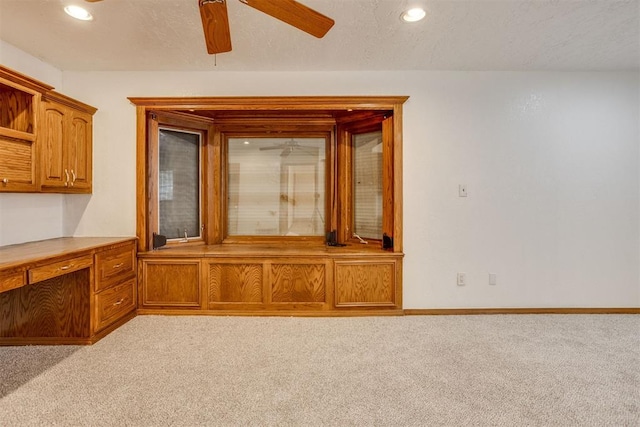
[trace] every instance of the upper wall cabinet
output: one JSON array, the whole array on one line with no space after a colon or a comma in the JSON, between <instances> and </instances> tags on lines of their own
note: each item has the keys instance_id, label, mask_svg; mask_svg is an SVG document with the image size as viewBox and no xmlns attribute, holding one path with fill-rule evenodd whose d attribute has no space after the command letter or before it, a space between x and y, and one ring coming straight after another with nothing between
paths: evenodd
<instances>
[{"instance_id":1,"label":"upper wall cabinet","mask_svg":"<svg viewBox=\"0 0 640 427\"><path fill-rule=\"evenodd\" d=\"M38 139L41 152L41 191L84 193L90 193L92 186L92 116L96 110L92 107L78 102L58 93L51 91L44 95L42 99L42 129Z\"/></svg>"},{"instance_id":2,"label":"upper wall cabinet","mask_svg":"<svg viewBox=\"0 0 640 427\"><path fill-rule=\"evenodd\" d=\"M37 148L36 144L38 127L38 115L41 97L41 93L53 88L5 68L0 65L0 191L29 192L38 191L37 168Z\"/></svg>"},{"instance_id":3,"label":"upper wall cabinet","mask_svg":"<svg viewBox=\"0 0 640 427\"><path fill-rule=\"evenodd\" d=\"M0 192L51 192L90 193L92 189L92 117L97 109L53 91L53 87L37 81L0 65Z\"/></svg>"}]
</instances>

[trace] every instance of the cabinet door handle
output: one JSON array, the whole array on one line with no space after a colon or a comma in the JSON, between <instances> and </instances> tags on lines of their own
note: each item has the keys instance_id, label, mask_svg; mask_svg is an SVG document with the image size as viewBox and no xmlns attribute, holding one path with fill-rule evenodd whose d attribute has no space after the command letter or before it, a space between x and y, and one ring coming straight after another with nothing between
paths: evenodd
<instances>
[{"instance_id":1,"label":"cabinet door handle","mask_svg":"<svg viewBox=\"0 0 640 427\"><path fill-rule=\"evenodd\" d=\"M64 185L67 186L69 185L69 173L67 169L64 169L64 172L66 176L66 180Z\"/></svg>"},{"instance_id":2,"label":"cabinet door handle","mask_svg":"<svg viewBox=\"0 0 640 427\"><path fill-rule=\"evenodd\" d=\"M73 186L77 178L77 176L74 170L72 169L71 170L72 179L71 184Z\"/></svg>"},{"instance_id":3,"label":"cabinet door handle","mask_svg":"<svg viewBox=\"0 0 640 427\"><path fill-rule=\"evenodd\" d=\"M2 182L3 184L7 184L9 183L9 179L8 178L4 178L3 180L2 178Z\"/></svg>"},{"instance_id":4,"label":"cabinet door handle","mask_svg":"<svg viewBox=\"0 0 640 427\"><path fill-rule=\"evenodd\" d=\"M124 264L125 263L121 263L114 265L113 268L116 269L117 269L123 266Z\"/></svg>"},{"instance_id":5,"label":"cabinet door handle","mask_svg":"<svg viewBox=\"0 0 640 427\"><path fill-rule=\"evenodd\" d=\"M117 306L122 304L124 302L124 298L121 298L121 299L113 304L113 306Z\"/></svg>"}]
</instances>

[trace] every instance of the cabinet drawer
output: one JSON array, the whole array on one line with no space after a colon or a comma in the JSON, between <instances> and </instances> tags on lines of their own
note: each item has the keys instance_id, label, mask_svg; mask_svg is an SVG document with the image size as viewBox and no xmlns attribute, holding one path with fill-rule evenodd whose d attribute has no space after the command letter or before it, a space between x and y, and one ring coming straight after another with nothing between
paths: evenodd
<instances>
[{"instance_id":1,"label":"cabinet drawer","mask_svg":"<svg viewBox=\"0 0 640 427\"><path fill-rule=\"evenodd\" d=\"M13 271L0 272L0 292L2 292L21 287L27 284L26 278L26 274L24 270L15 270Z\"/></svg>"},{"instance_id":2,"label":"cabinet drawer","mask_svg":"<svg viewBox=\"0 0 640 427\"><path fill-rule=\"evenodd\" d=\"M132 279L110 289L108 289L96 295L96 301L97 319L96 332L110 325L128 313L135 309L136 303L135 293L136 283L136 279Z\"/></svg>"},{"instance_id":3,"label":"cabinet drawer","mask_svg":"<svg viewBox=\"0 0 640 427\"><path fill-rule=\"evenodd\" d=\"M81 257L73 258L39 267L29 269L29 283L35 283L66 274L90 267L93 265L93 259L91 255L87 255Z\"/></svg>"},{"instance_id":4,"label":"cabinet drawer","mask_svg":"<svg viewBox=\"0 0 640 427\"><path fill-rule=\"evenodd\" d=\"M136 258L135 245L132 244L116 248L96 254L96 277L95 292L98 292L122 280L135 275Z\"/></svg>"}]
</instances>

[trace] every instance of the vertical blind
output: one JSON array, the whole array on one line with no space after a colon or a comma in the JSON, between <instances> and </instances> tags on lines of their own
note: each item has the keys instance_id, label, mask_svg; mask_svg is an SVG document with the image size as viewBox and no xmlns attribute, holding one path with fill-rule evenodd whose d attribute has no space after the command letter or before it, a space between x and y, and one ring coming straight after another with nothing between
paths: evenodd
<instances>
[{"instance_id":1,"label":"vertical blind","mask_svg":"<svg viewBox=\"0 0 640 427\"><path fill-rule=\"evenodd\" d=\"M354 157L353 168L354 174L353 178L354 206L354 232L363 238L382 239L382 196L383 192L382 183L382 168L383 164L382 153L382 131L376 131L367 133L353 135Z\"/></svg>"},{"instance_id":2,"label":"vertical blind","mask_svg":"<svg viewBox=\"0 0 640 427\"><path fill-rule=\"evenodd\" d=\"M228 138L228 174L227 178L228 198L227 222L229 235L244 236L258 235L273 236L323 236L325 231L324 219L325 205L325 148L326 142L324 138L257 138Z\"/></svg>"}]
</instances>

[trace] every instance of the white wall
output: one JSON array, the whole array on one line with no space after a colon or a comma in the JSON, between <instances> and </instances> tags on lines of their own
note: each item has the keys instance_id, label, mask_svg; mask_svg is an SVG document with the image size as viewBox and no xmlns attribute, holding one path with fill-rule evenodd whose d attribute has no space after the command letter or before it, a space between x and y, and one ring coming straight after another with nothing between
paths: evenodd
<instances>
[{"instance_id":1,"label":"white wall","mask_svg":"<svg viewBox=\"0 0 640 427\"><path fill-rule=\"evenodd\" d=\"M405 237L404 308L459 307L593 307L640 306L640 260L639 83L638 73L372 72L295 73L68 73L64 73L64 91L100 108L95 120L95 193L77 227L76 235L109 234L135 234L135 114L127 96L317 95L410 95L404 118L404 222ZM468 285L461 287L455 285L457 271L467 272ZM469 197L457 197L459 183L468 185ZM488 286L488 272L497 274L498 285Z\"/></svg>"},{"instance_id":2,"label":"white wall","mask_svg":"<svg viewBox=\"0 0 640 427\"><path fill-rule=\"evenodd\" d=\"M47 195L0 193L0 246L63 236L63 200L64 196L55 194ZM0 64L20 72L57 88L62 85L62 72L46 63L0 40Z\"/></svg>"},{"instance_id":3,"label":"white wall","mask_svg":"<svg viewBox=\"0 0 640 427\"><path fill-rule=\"evenodd\" d=\"M286 73L213 73L64 72L62 92L99 108L94 120L94 196L64 196L64 233L79 235L135 235L135 109L126 98L130 96L316 95L409 95L404 118L404 229L405 233L404 308L505 307L640 307L640 79L637 73L383 72ZM467 273L467 286L456 287L456 275L459 271ZM469 197L458 198L459 183L468 185ZM497 273L497 286L488 286L488 272ZM6 206L0 206L0 214L6 214ZM33 211L25 207L25 218Z\"/></svg>"}]
</instances>

